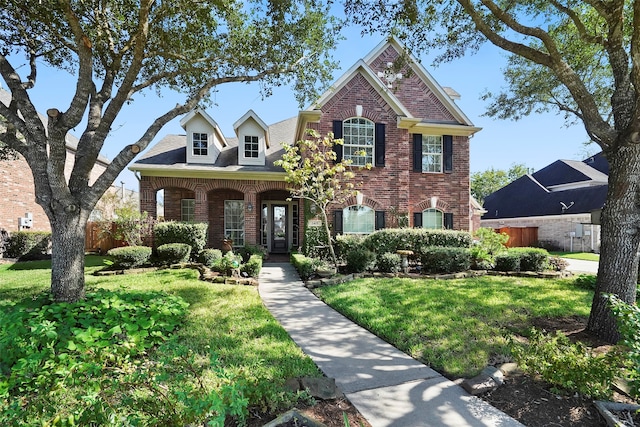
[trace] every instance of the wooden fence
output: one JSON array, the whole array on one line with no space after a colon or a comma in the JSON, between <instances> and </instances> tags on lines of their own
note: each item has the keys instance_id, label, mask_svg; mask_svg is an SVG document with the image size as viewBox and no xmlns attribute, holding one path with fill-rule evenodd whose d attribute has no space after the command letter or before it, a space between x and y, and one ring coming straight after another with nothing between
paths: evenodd
<instances>
[{"instance_id":1,"label":"wooden fence","mask_svg":"<svg viewBox=\"0 0 640 427\"><path fill-rule=\"evenodd\" d=\"M86 229L85 246L85 250L88 252L96 252L101 254L105 254L110 249L117 247L127 246L124 241L114 239L104 235L97 222L88 222ZM113 232L116 224L111 224L112 230Z\"/></svg>"},{"instance_id":2,"label":"wooden fence","mask_svg":"<svg viewBox=\"0 0 640 427\"><path fill-rule=\"evenodd\" d=\"M512 227L504 227L497 230L500 233L505 233L509 235L509 239L505 246L510 247L527 247L536 246L538 242L538 227L524 227L520 228Z\"/></svg>"}]
</instances>

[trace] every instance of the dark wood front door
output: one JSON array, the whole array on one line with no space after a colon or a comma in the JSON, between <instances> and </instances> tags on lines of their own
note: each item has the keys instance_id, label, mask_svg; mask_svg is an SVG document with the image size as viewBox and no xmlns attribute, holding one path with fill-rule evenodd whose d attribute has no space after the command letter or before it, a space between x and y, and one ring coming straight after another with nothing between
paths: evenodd
<instances>
[{"instance_id":1,"label":"dark wood front door","mask_svg":"<svg viewBox=\"0 0 640 427\"><path fill-rule=\"evenodd\" d=\"M277 253L284 253L288 252L288 210L288 205L279 205L275 204L271 206L271 248L270 252Z\"/></svg>"}]
</instances>

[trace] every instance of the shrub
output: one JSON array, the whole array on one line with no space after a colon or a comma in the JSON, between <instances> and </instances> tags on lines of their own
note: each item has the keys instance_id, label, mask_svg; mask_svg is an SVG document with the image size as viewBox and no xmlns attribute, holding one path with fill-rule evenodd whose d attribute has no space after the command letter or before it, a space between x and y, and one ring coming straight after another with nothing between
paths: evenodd
<instances>
[{"instance_id":1,"label":"shrub","mask_svg":"<svg viewBox=\"0 0 640 427\"><path fill-rule=\"evenodd\" d=\"M185 262L189 260L190 255L191 251L191 247L187 244L183 243L168 243L170 244L165 244L158 247L157 250L158 259L165 264L172 264Z\"/></svg>"},{"instance_id":2,"label":"shrub","mask_svg":"<svg viewBox=\"0 0 640 427\"><path fill-rule=\"evenodd\" d=\"M614 352L597 355L590 351L581 342L573 343L560 331L556 331L555 335L546 334L533 328L527 346L512 343L512 354L519 367L524 371L532 375L539 376L544 380L555 386L555 391L565 390L579 393L586 396L598 399L608 399L611 395L613 382L618 374L621 361L620 355Z\"/></svg>"},{"instance_id":3,"label":"shrub","mask_svg":"<svg viewBox=\"0 0 640 427\"><path fill-rule=\"evenodd\" d=\"M411 250L415 253L419 252L420 248L426 246L459 247L464 247L468 248L472 243L471 235L467 232L448 230L415 229L401 228L399 229L385 229L376 231L366 236L364 240L364 244L368 249L378 253L383 253L387 252L394 253L398 250Z\"/></svg>"},{"instance_id":4,"label":"shrub","mask_svg":"<svg viewBox=\"0 0 640 427\"><path fill-rule=\"evenodd\" d=\"M399 254L386 252L378 256L376 260L376 264L377 268L380 272L391 273L396 273L400 271L401 265L401 257Z\"/></svg>"},{"instance_id":5,"label":"shrub","mask_svg":"<svg viewBox=\"0 0 640 427\"><path fill-rule=\"evenodd\" d=\"M520 271L543 271L548 264L549 253L544 249L540 248L522 247L508 249L508 252L514 253L520 255Z\"/></svg>"},{"instance_id":6,"label":"shrub","mask_svg":"<svg viewBox=\"0 0 640 427\"><path fill-rule=\"evenodd\" d=\"M203 249L206 244L207 238L207 233L208 223L193 223L169 221L158 223L154 226L154 244L157 247L170 243L184 243L191 246L191 253L195 258Z\"/></svg>"},{"instance_id":7,"label":"shrub","mask_svg":"<svg viewBox=\"0 0 640 427\"><path fill-rule=\"evenodd\" d=\"M636 305L631 305L624 302L612 294L609 298L611 309L616 318L621 339L621 343L627 347L628 351L627 356L629 386L630 384L631 394L636 398L640 397L640 308Z\"/></svg>"},{"instance_id":8,"label":"shrub","mask_svg":"<svg viewBox=\"0 0 640 427\"><path fill-rule=\"evenodd\" d=\"M216 263L212 266L212 270L219 272L226 276L231 276L234 270L240 267L242 259L237 255L230 251L229 251Z\"/></svg>"},{"instance_id":9,"label":"shrub","mask_svg":"<svg viewBox=\"0 0 640 427\"><path fill-rule=\"evenodd\" d=\"M149 260L152 253L152 248L145 246L129 246L110 249L107 253L114 261L114 267L119 268L134 268L146 264Z\"/></svg>"},{"instance_id":10,"label":"shrub","mask_svg":"<svg viewBox=\"0 0 640 427\"><path fill-rule=\"evenodd\" d=\"M433 246L429 247L426 246L421 248L419 255L422 265L423 271L434 273L451 273L469 270L471 263L471 255L468 248L452 247L437 247Z\"/></svg>"},{"instance_id":11,"label":"shrub","mask_svg":"<svg viewBox=\"0 0 640 427\"><path fill-rule=\"evenodd\" d=\"M326 233L323 227L307 227L305 231L305 236L302 250L302 254L310 258L330 259L330 252L328 246Z\"/></svg>"},{"instance_id":12,"label":"shrub","mask_svg":"<svg viewBox=\"0 0 640 427\"><path fill-rule=\"evenodd\" d=\"M516 253L510 252L503 252L505 253L498 254L495 258L495 265L494 269L498 271L520 271L520 255Z\"/></svg>"},{"instance_id":13,"label":"shrub","mask_svg":"<svg viewBox=\"0 0 640 427\"><path fill-rule=\"evenodd\" d=\"M252 254L247 262L241 266L241 272L245 273L249 276L254 278L258 277L262 267L263 259L261 255L257 254Z\"/></svg>"},{"instance_id":14,"label":"shrub","mask_svg":"<svg viewBox=\"0 0 640 427\"><path fill-rule=\"evenodd\" d=\"M256 255L260 256L260 258L264 260L267 254L266 248L262 246L258 245L254 245L246 244L245 246L240 248L236 249L236 253L241 256L245 264L249 260L252 255Z\"/></svg>"},{"instance_id":15,"label":"shrub","mask_svg":"<svg viewBox=\"0 0 640 427\"><path fill-rule=\"evenodd\" d=\"M302 280L307 280L314 274L316 266L313 258L308 257L302 254L292 253L291 256L291 262L298 272Z\"/></svg>"},{"instance_id":16,"label":"shrub","mask_svg":"<svg viewBox=\"0 0 640 427\"><path fill-rule=\"evenodd\" d=\"M362 247L365 237L366 236L361 235L351 234L341 235L336 236L336 243L337 255L344 260L346 255L351 251L357 248Z\"/></svg>"},{"instance_id":17,"label":"shrub","mask_svg":"<svg viewBox=\"0 0 640 427\"><path fill-rule=\"evenodd\" d=\"M375 253L364 248L360 246L359 247L355 247L350 250L345 254L343 256L346 262L346 267L349 272L354 272L356 273L363 272L373 267L375 262Z\"/></svg>"},{"instance_id":18,"label":"shrub","mask_svg":"<svg viewBox=\"0 0 640 427\"><path fill-rule=\"evenodd\" d=\"M493 269L495 263L495 259L492 255L488 253L486 249L479 245L473 245L470 249L471 264L471 268L477 270L488 270Z\"/></svg>"},{"instance_id":19,"label":"shrub","mask_svg":"<svg viewBox=\"0 0 640 427\"><path fill-rule=\"evenodd\" d=\"M205 249L200 252L198 259L199 262L210 268L218 262L222 257L222 251L218 249Z\"/></svg>"},{"instance_id":20,"label":"shrub","mask_svg":"<svg viewBox=\"0 0 640 427\"><path fill-rule=\"evenodd\" d=\"M492 229L488 228L479 228L475 233L476 240L475 243L490 255L494 256L495 255L506 250L505 246L509 239L509 236L505 233L498 233Z\"/></svg>"},{"instance_id":21,"label":"shrub","mask_svg":"<svg viewBox=\"0 0 640 427\"><path fill-rule=\"evenodd\" d=\"M51 241L51 232L27 231L19 231L11 233L6 248L6 256L10 258L18 258L22 260L34 260L44 258L48 251Z\"/></svg>"}]
</instances>

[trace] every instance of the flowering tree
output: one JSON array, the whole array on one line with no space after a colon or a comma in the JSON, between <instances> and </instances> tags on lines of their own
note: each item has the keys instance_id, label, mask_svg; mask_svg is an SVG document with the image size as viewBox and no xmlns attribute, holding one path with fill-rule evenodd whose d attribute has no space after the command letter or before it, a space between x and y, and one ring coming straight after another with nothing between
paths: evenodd
<instances>
[{"instance_id":1,"label":"flowering tree","mask_svg":"<svg viewBox=\"0 0 640 427\"><path fill-rule=\"evenodd\" d=\"M338 264L329 227L328 210L331 205L340 205L357 193L353 181L355 174L350 167L351 159L343 159L338 163L334 149L334 145L343 145L343 139L334 139L333 132L322 138L316 130L308 130L309 138L299 141L293 145L284 145L285 154L275 164L282 167L288 175L284 178L290 186L291 197L307 200L314 204L319 211L325 230L327 238L327 244L334 266ZM365 167L370 168L371 164Z\"/></svg>"}]
</instances>

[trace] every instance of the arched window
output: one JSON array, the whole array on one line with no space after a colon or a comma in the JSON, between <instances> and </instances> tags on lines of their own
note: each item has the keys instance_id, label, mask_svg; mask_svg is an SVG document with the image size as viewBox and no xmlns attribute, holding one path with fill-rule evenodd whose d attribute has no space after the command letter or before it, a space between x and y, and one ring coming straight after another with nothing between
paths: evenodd
<instances>
[{"instance_id":1,"label":"arched window","mask_svg":"<svg viewBox=\"0 0 640 427\"><path fill-rule=\"evenodd\" d=\"M343 158L352 160L352 165L359 166L364 166L368 164L373 164L374 154L374 140L375 142L374 132L375 126L373 122L364 118L353 118L343 121L343 138L344 142L343 149Z\"/></svg>"},{"instance_id":2,"label":"arched window","mask_svg":"<svg viewBox=\"0 0 640 427\"><path fill-rule=\"evenodd\" d=\"M373 233L375 226L375 214L374 210L366 206L355 205L343 208L343 234L366 234Z\"/></svg>"},{"instance_id":3,"label":"arched window","mask_svg":"<svg viewBox=\"0 0 640 427\"><path fill-rule=\"evenodd\" d=\"M443 212L437 209L431 208L423 211L422 214L422 224L423 228L432 229L443 229Z\"/></svg>"}]
</instances>

